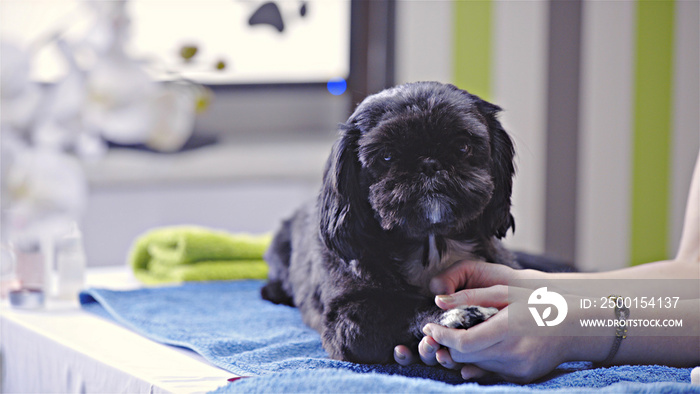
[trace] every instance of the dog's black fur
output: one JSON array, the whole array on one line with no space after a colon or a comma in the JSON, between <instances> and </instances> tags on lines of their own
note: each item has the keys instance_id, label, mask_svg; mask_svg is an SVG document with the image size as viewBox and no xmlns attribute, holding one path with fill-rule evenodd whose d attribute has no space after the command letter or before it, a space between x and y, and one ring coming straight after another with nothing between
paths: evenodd
<instances>
[{"instance_id":1,"label":"dog's black fur","mask_svg":"<svg viewBox=\"0 0 700 394\"><path fill-rule=\"evenodd\" d=\"M332 358L365 363L390 362L396 344L417 345L423 326L429 322L465 328L484 320L497 311L493 308L465 307L445 312L436 307L428 287L430 278L460 259L470 257L516 267L513 257L498 241L515 225L510 212L514 153L513 144L496 117L500 108L453 86L431 81L398 86L367 97L340 129L340 135L328 159L318 200L306 204L282 225L265 257L270 266L269 283L261 290L264 299L299 307L306 324L320 332L324 347Z\"/></svg>"}]
</instances>

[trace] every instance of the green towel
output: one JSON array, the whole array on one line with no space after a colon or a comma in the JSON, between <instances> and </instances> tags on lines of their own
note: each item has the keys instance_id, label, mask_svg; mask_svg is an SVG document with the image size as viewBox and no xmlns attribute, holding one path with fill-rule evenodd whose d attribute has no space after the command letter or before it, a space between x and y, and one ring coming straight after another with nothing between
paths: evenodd
<instances>
[{"instance_id":1,"label":"green towel","mask_svg":"<svg viewBox=\"0 0 700 394\"><path fill-rule=\"evenodd\" d=\"M129 257L129 262L136 278L145 283L152 284L192 281L251 279L263 279L267 277L268 268L262 257L271 241L271 235L234 234L193 226L179 226L154 229L138 237L132 247Z\"/></svg>"}]
</instances>

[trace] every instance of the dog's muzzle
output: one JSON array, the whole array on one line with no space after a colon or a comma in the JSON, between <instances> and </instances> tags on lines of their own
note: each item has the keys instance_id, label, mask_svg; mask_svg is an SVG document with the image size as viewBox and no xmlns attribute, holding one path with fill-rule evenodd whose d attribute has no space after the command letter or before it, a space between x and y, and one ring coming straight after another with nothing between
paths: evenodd
<instances>
[{"instance_id":1,"label":"dog's muzzle","mask_svg":"<svg viewBox=\"0 0 700 394\"><path fill-rule=\"evenodd\" d=\"M447 204L436 197L429 197L423 202L424 214L426 219L429 223L434 225L442 223L448 220L451 216L451 210Z\"/></svg>"}]
</instances>

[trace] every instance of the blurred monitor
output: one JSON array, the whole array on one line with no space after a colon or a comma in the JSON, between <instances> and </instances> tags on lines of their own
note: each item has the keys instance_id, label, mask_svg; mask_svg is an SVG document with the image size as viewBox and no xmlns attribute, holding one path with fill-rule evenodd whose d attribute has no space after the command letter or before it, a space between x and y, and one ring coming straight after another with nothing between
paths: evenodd
<instances>
[{"instance_id":1,"label":"blurred monitor","mask_svg":"<svg viewBox=\"0 0 700 394\"><path fill-rule=\"evenodd\" d=\"M333 79L347 79L350 71L350 28L351 2L346 0L290 0L270 1L248 0L161 1L155 0L129 0L125 6L130 22L127 52L134 57L146 61L154 72L164 79L170 78L166 70L179 72L186 77L205 84L324 83ZM98 13L110 11L107 2L93 2L73 0L24 1L18 0L2 0L2 37L38 51L33 74L35 78L45 81L57 78L65 71L56 51L40 41L49 41L53 35L60 34L70 41L100 38L86 36L94 34L93 25L100 22ZM183 62L182 51L189 49L194 52L191 61Z\"/></svg>"},{"instance_id":2,"label":"blurred monitor","mask_svg":"<svg viewBox=\"0 0 700 394\"><path fill-rule=\"evenodd\" d=\"M189 0L129 0L125 3L130 22L127 54L144 62L154 77L167 80L177 75L211 86L216 94L217 105L197 124L198 131L211 134L234 133L294 130L331 130L346 117L353 106L367 94L390 85L392 76L393 0L372 1L328 0ZM70 41L82 38L101 39L91 30L109 2L77 0L2 0L0 4L0 33L3 38L30 50L33 55L31 74L35 80L51 82L65 74L67 66L50 39L58 34ZM189 61L182 59L188 52L193 55ZM87 56L83 62L95 61Z\"/></svg>"}]
</instances>

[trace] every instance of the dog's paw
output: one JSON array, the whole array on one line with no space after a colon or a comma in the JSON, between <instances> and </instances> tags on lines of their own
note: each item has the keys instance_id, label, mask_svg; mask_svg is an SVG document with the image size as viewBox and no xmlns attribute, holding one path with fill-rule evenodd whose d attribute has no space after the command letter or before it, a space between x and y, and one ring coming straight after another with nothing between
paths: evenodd
<instances>
[{"instance_id":1,"label":"dog's paw","mask_svg":"<svg viewBox=\"0 0 700 394\"><path fill-rule=\"evenodd\" d=\"M499 309L492 307L470 306L462 306L448 310L442 314L437 324L450 328L462 328L466 329L484 321L497 313Z\"/></svg>"}]
</instances>

